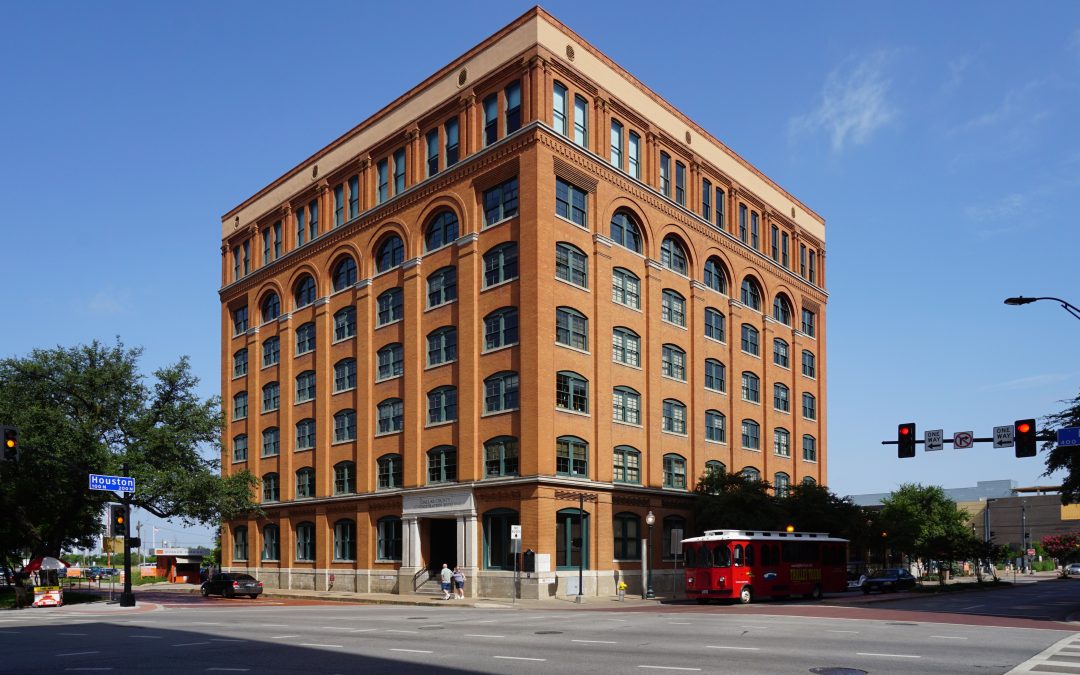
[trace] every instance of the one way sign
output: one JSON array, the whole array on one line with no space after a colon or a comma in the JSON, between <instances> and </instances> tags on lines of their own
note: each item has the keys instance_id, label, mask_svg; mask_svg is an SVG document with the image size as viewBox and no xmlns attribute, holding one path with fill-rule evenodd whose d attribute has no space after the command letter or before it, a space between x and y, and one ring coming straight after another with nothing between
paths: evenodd
<instances>
[{"instance_id":1,"label":"one way sign","mask_svg":"<svg viewBox=\"0 0 1080 675\"><path fill-rule=\"evenodd\" d=\"M994 426L994 435L993 448L1004 448L1013 447L1014 443L1014 426L1011 425L1007 426Z\"/></svg>"}]
</instances>

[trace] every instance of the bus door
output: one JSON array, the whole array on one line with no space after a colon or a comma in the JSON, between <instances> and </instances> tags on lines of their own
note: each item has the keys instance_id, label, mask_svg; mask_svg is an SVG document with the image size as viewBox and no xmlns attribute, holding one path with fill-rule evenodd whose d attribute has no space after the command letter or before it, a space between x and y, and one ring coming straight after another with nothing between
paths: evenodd
<instances>
[{"instance_id":1,"label":"bus door","mask_svg":"<svg viewBox=\"0 0 1080 675\"><path fill-rule=\"evenodd\" d=\"M743 543L735 543L732 549L732 572L731 587L733 596L737 596L741 589L745 585L752 585L752 571L746 566L745 547Z\"/></svg>"}]
</instances>

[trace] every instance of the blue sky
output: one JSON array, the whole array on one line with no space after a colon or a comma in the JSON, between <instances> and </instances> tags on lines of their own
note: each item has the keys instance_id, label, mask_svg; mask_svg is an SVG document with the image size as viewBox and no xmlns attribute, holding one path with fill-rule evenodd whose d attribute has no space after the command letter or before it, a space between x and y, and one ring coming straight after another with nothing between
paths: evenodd
<instances>
[{"instance_id":1,"label":"blue sky","mask_svg":"<svg viewBox=\"0 0 1080 675\"><path fill-rule=\"evenodd\" d=\"M1024 485L1045 484L1042 458L1017 460L1008 449L947 450L902 461L881 440L894 438L897 423L915 421L920 428L989 435L993 426L1057 411L1078 391L1080 323L1049 302L1009 308L1001 300L1010 295L1052 295L1080 304L1080 219L1068 200L1080 191L1080 3L987 3L650 3L557 1L545 8L827 219L829 483L840 494L889 491L904 481L958 487L1005 477ZM503 1L459 3L318 3L9 3L0 66L5 103L0 110L0 187L5 277L0 355L22 355L35 347L120 337L144 348L147 371L188 353L207 397L219 389L220 215L529 8L529 2ZM158 542L205 543L207 531L164 524Z\"/></svg>"}]
</instances>

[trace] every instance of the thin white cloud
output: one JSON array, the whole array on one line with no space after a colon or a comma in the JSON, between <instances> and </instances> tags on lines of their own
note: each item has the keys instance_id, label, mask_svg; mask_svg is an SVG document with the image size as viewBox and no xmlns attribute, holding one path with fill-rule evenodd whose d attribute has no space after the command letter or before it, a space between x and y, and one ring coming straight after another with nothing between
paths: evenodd
<instances>
[{"instance_id":1,"label":"thin white cloud","mask_svg":"<svg viewBox=\"0 0 1080 675\"><path fill-rule=\"evenodd\" d=\"M978 390L983 391L995 391L1025 389L1033 389L1061 382L1070 380L1076 376L1076 373L1048 373L1046 374L1034 375L1002 382L985 385Z\"/></svg>"},{"instance_id":2,"label":"thin white cloud","mask_svg":"<svg viewBox=\"0 0 1080 675\"><path fill-rule=\"evenodd\" d=\"M822 91L821 102L815 110L790 120L788 129L794 134L810 134L821 131L829 135L833 150L839 152L849 143L858 145L867 142L874 133L896 118L896 111L888 99L890 82L885 76L886 53L878 52L852 65L845 64L834 69L827 77Z\"/></svg>"},{"instance_id":3,"label":"thin white cloud","mask_svg":"<svg viewBox=\"0 0 1080 675\"><path fill-rule=\"evenodd\" d=\"M127 308L129 298L126 292L117 292L111 289L96 292L85 304L85 309L90 313L98 315L117 315L125 312Z\"/></svg>"},{"instance_id":4,"label":"thin white cloud","mask_svg":"<svg viewBox=\"0 0 1080 675\"><path fill-rule=\"evenodd\" d=\"M971 220L978 222L997 221L1019 217L1024 212L1026 207L1030 202L1030 195L1018 193L1010 193L993 202L969 206L965 210L965 215Z\"/></svg>"}]
</instances>

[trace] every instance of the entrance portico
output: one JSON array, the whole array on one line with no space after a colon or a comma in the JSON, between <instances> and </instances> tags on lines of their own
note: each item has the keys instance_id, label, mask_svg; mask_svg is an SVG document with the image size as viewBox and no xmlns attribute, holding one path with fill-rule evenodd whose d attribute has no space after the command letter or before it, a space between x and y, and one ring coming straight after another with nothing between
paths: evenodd
<instances>
[{"instance_id":1,"label":"entrance portico","mask_svg":"<svg viewBox=\"0 0 1080 675\"><path fill-rule=\"evenodd\" d=\"M438 570L443 563L460 566L468 578L474 578L478 567L477 550L477 520L473 490L457 488L433 488L402 494L402 565L399 571L399 592L407 594L415 592L414 580L423 569ZM466 584L466 593L470 595L473 584Z\"/></svg>"}]
</instances>

